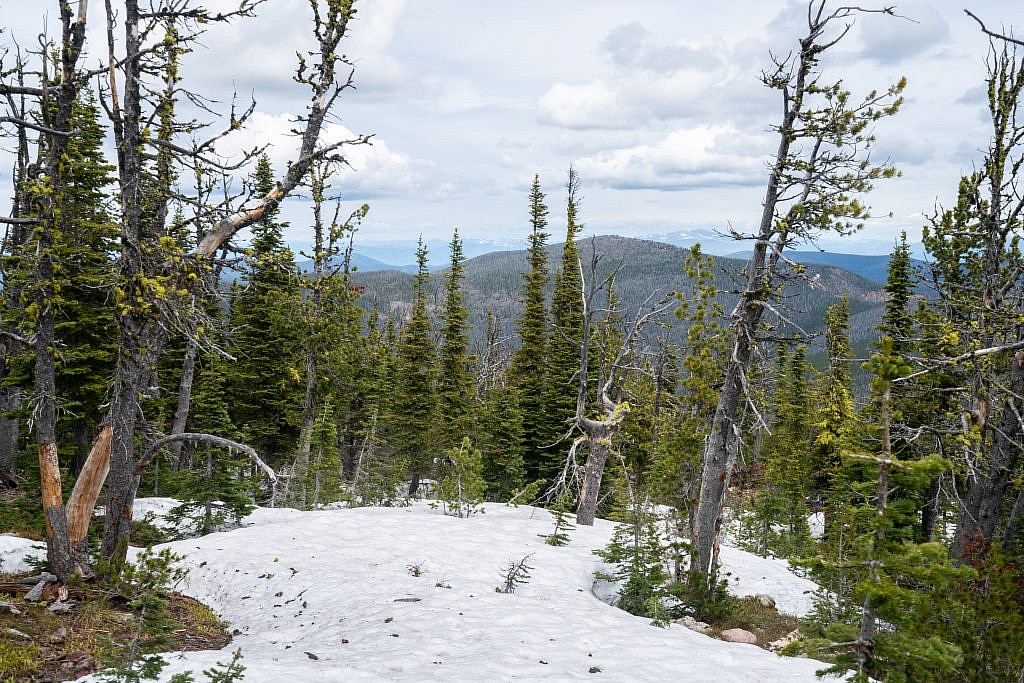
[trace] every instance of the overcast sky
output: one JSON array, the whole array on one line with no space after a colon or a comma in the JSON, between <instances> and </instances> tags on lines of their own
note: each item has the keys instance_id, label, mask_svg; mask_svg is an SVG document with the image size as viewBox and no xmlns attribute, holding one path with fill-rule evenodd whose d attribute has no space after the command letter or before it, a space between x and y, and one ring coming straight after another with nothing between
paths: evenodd
<instances>
[{"instance_id":1,"label":"overcast sky","mask_svg":"<svg viewBox=\"0 0 1024 683\"><path fill-rule=\"evenodd\" d=\"M552 208L552 231L560 241L564 229L563 186L567 166L575 163L584 183L583 219L589 233L640 236L753 225L759 215L767 161L776 143L766 129L778 120L781 103L756 80L771 52L786 53L806 27L804 3L760 0L558 0L362 0L344 51L355 61L357 89L340 101L333 136L350 131L375 134L373 146L350 151L352 169L338 178L337 188L350 206L367 201L372 209L357 242L447 237L456 226L463 235L520 247L527 233L527 190L534 173L540 174ZM876 158L891 157L904 177L879 184L868 200L878 218L859 236L820 244L831 251L886 253L902 227L916 240L926 213L952 198L958 178L977 162L988 138L983 85L987 41L963 10L965 0L899 3L896 10L914 20L863 16L851 36L826 56L825 69L858 93L908 77L905 107L897 117L879 123ZM308 49L308 0L267 0L256 18L210 30L184 67L185 82L210 97L226 100L234 88L257 99L257 114L233 143L220 146L225 153L267 141L278 172L293 151L289 119L303 108L307 93L291 80L297 50ZM30 44L42 25L40 6L57 4L40 0L0 0L1 41ZM1004 0L973 0L968 6L992 27L1017 25L1024 34L1024 3ZM290 239L299 246L309 240L307 208L301 200L289 206ZM99 60L103 4L90 2L90 65ZM8 195L9 160L3 158L0 181Z\"/></svg>"}]
</instances>

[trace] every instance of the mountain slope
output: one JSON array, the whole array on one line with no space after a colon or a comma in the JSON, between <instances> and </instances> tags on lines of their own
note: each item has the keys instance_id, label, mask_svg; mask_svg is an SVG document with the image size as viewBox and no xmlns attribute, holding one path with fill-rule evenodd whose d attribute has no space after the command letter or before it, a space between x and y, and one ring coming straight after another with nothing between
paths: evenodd
<instances>
[{"instance_id":1,"label":"mountain slope","mask_svg":"<svg viewBox=\"0 0 1024 683\"><path fill-rule=\"evenodd\" d=\"M657 290L658 296L688 291L689 281L683 270L687 249L657 242L614 236L604 236L583 240L580 245L585 271L589 271L590 254L594 248L600 258L600 274L619 266L616 282L626 317L632 317L645 298ZM861 344L874 338L873 325L878 322L884 303L884 295L878 283L837 267L824 264L809 264L807 271L810 282L794 279L785 292L786 317L810 333L821 332L826 309L845 295L849 298L854 344ZM513 335L520 310L518 300L522 285L521 273L527 268L526 250L486 254L466 261L465 293L476 340L482 336L488 307L492 309L506 334ZM355 280L366 287L363 305L376 307L381 313L403 315L408 312L412 286L412 276L392 271L355 274ZM745 266L742 260L716 256L716 282L721 293L720 300L727 313L734 304ZM547 248L552 272L561 259L561 244ZM430 290L439 293L442 273L433 273ZM677 326L673 333L677 341L682 338L683 330ZM435 310L441 303L439 294L435 294ZM443 261L447 254L433 256L435 261ZM766 320L776 317L769 311Z\"/></svg>"}]
</instances>

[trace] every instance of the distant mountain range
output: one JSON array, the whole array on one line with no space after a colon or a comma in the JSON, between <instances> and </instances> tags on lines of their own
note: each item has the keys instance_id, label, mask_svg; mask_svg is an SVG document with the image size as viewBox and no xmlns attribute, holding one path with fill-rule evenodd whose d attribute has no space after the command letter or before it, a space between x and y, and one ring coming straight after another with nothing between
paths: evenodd
<instances>
[{"instance_id":1,"label":"distant mountain range","mask_svg":"<svg viewBox=\"0 0 1024 683\"><path fill-rule=\"evenodd\" d=\"M794 278L784 293L785 316L808 333L821 333L826 308L847 295L851 312L852 341L858 350L864 350L876 337L874 330L884 307L885 296L878 282L833 264L808 263L807 279ZM652 293L689 292L690 282L683 269L688 249L653 241L613 236L582 239L579 247L585 261L589 261L591 249L601 257L599 272L604 273L615 266L619 268L615 281L616 290L621 298L624 318L631 319L643 301ZM520 250L490 253L467 260L464 290L475 342L482 342L487 310L493 310L505 336L513 336L521 308L519 300L523 282L522 274L527 268L527 251ZM366 288L360 303L368 308L373 307L383 314L404 318L411 308L412 275L394 270L378 271L360 270L354 274L355 281ZM727 314L735 303L740 280L744 274L744 260L715 256L715 279L720 292L719 300ZM443 272L434 272L429 286L434 314L441 315ZM562 244L547 247L552 274L561 260ZM681 342L686 329L677 324L670 333L674 341ZM808 353L821 364L820 339ZM785 327L774 313L768 312L765 321Z\"/></svg>"},{"instance_id":2,"label":"distant mountain range","mask_svg":"<svg viewBox=\"0 0 1024 683\"><path fill-rule=\"evenodd\" d=\"M840 253L820 251L793 251L786 254L798 263L827 265L845 269L875 283L885 283L890 255L871 255ZM407 273L415 273L415 245L410 243L382 243L360 245L353 255L352 264L356 270L365 273L392 270ZM736 242L724 240L715 233L692 232L658 235L659 239L641 240L688 248L699 242L705 252L737 260L749 259L750 251L735 251ZM493 253L516 253L498 243L478 240L465 240L464 250L469 259ZM448 243L438 240L432 240L427 243L431 271L440 271L448 266ZM307 270L312 266L308 260L298 263L303 270ZM914 260L914 265L923 268L924 262Z\"/></svg>"}]
</instances>

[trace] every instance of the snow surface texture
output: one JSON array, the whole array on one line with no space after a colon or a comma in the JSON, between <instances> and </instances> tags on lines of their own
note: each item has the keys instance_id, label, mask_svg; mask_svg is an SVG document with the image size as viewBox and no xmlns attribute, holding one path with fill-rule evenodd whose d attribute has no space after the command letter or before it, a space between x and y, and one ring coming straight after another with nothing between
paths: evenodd
<instances>
[{"instance_id":1,"label":"snow surface texture","mask_svg":"<svg viewBox=\"0 0 1024 683\"><path fill-rule=\"evenodd\" d=\"M0 573L15 573L28 571L32 568L25 560L26 556L45 561L46 556L45 543L10 535L0 535Z\"/></svg>"},{"instance_id":2,"label":"snow surface texture","mask_svg":"<svg viewBox=\"0 0 1024 683\"><path fill-rule=\"evenodd\" d=\"M324 681L684 680L690 682L817 681L814 672L825 665L814 660L782 658L751 645L724 643L676 625L661 630L596 598L593 573L601 564L591 551L606 544L614 526L604 520L572 532L568 547L549 547L538 535L551 533L551 514L539 509L488 504L485 514L466 519L449 517L421 502L409 508L372 508L303 512L287 509L258 509L246 520L248 527L167 545L185 557L191 573L179 589L209 604L241 632L225 650L170 655L164 678L184 669L198 673L242 648L247 682ZM741 594L768 593L784 608L800 609L808 582L789 573L783 563L724 548L721 557L738 582L734 589ZM495 592L503 580L502 565L530 554L531 578L512 595ZM414 576L409 566L418 565L422 575Z\"/></svg>"}]
</instances>

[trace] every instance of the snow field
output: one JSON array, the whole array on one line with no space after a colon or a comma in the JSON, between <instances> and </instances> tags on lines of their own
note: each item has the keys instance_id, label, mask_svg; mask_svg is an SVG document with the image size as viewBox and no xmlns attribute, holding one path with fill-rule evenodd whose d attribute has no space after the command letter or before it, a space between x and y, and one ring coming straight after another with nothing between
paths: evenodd
<instances>
[{"instance_id":1,"label":"snow field","mask_svg":"<svg viewBox=\"0 0 1024 683\"><path fill-rule=\"evenodd\" d=\"M409 508L368 508L307 512L285 509L257 509L246 521L247 527L166 545L185 558L191 574L178 589L210 605L241 633L222 651L171 654L164 678L184 669L199 673L241 647L247 682L563 680L736 682L765 681L814 681L821 662L779 657L754 646L721 642L676 625L662 630L595 598L593 573L602 563L591 551L606 544L614 526L603 520L572 532L568 547L547 546L538 535L551 532L551 514L534 508L487 504L485 514L466 519L451 518L421 502ZM734 590L742 594L771 593L783 609L811 583L790 574L783 563L723 548L722 559L739 580ZM494 591L503 582L502 565L531 553L531 580L511 595ZM414 577L408 566L418 564L422 575Z\"/></svg>"}]
</instances>

